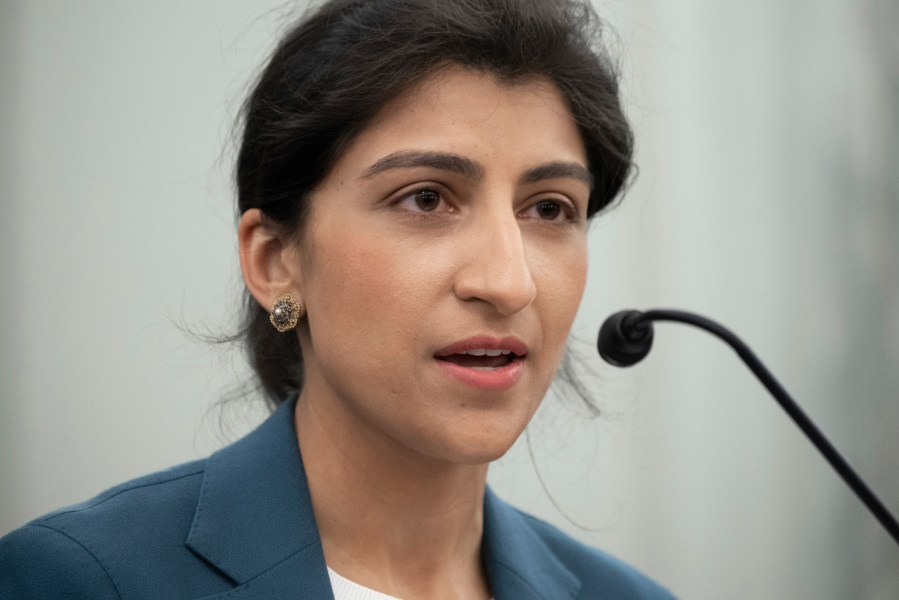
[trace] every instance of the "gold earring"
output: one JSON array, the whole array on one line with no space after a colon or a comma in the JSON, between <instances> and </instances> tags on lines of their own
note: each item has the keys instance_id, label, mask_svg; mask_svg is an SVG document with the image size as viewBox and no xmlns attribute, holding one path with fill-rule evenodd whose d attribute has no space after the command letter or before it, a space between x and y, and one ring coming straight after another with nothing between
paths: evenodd
<instances>
[{"instance_id":1,"label":"gold earring","mask_svg":"<svg viewBox=\"0 0 899 600\"><path fill-rule=\"evenodd\" d=\"M280 332L286 332L295 328L303 311L303 307L301 303L288 293L279 297L274 301L270 316L270 321L275 328Z\"/></svg>"}]
</instances>

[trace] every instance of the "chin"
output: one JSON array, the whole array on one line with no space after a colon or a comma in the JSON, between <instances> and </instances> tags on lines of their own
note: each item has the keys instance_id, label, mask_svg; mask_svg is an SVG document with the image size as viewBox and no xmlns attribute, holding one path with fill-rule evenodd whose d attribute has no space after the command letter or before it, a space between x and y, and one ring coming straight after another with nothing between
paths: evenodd
<instances>
[{"instance_id":1,"label":"chin","mask_svg":"<svg viewBox=\"0 0 899 600\"><path fill-rule=\"evenodd\" d=\"M452 435L445 438L440 448L435 448L432 442L429 454L434 457L453 463L463 465L484 465L502 458L511 448L517 440L523 429L517 426L510 428L482 428L477 431L467 431L460 435Z\"/></svg>"},{"instance_id":2,"label":"chin","mask_svg":"<svg viewBox=\"0 0 899 600\"><path fill-rule=\"evenodd\" d=\"M453 462L462 465L486 465L502 458L512 446L510 445L499 448L494 447L478 449L470 449L466 452L457 454L454 458Z\"/></svg>"}]
</instances>

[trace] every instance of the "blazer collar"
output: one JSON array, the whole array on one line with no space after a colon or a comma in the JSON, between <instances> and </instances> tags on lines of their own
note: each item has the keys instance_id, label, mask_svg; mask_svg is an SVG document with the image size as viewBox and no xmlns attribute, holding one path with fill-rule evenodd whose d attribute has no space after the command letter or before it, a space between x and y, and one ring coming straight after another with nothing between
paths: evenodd
<instances>
[{"instance_id":1,"label":"blazer collar","mask_svg":"<svg viewBox=\"0 0 899 600\"><path fill-rule=\"evenodd\" d=\"M576 597L582 586L581 580L567 568L534 530L527 516L502 501L488 488L485 495L484 512L484 537L482 544L484 559L493 591L496 600L514 599L519 600L560 600Z\"/></svg>"},{"instance_id":2,"label":"blazer collar","mask_svg":"<svg viewBox=\"0 0 899 600\"><path fill-rule=\"evenodd\" d=\"M245 437L213 454L208 460L191 529L186 542L191 549L241 586L227 595L228 599L275 598L333 598L294 425L295 398L283 403L263 424ZM488 488L485 496L483 553L495 600L557 600L575 597L581 586L579 579L570 572L534 530L524 515L501 500Z\"/></svg>"},{"instance_id":3,"label":"blazer collar","mask_svg":"<svg viewBox=\"0 0 899 600\"><path fill-rule=\"evenodd\" d=\"M242 598L264 597L331 598L332 594L294 427L294 412L296 399L283 403L263 424L245 437L213 454L208 460L187 545L239 585L252 581L254 593L238 596Z\"/></svg>"}]
</instances>

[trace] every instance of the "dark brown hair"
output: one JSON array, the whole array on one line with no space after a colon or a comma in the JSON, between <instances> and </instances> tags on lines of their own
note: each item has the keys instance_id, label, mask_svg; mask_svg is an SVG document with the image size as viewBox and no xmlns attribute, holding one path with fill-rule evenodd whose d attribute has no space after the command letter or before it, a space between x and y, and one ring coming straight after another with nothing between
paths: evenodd
<instances>
[{"instance_id":1,"label":"dark brown hair","mask_svg":"<svg viewBox=\"0 0 899 600\"><path fill-rule=\"evenodd\" d=\"M438 69L451 65L492 73L503 81L516 82L537 77L548 77L560 90L580 130L595 183L587 210L590 217L611 203L626 184L632 168L633 135L621 108L616 70L601 42L601 23L588 1L566 0L330 0L292 27L276 48L242 109L243 129L236 171L239 213L255 207L263 212L266 224L287 235L303 230L310 191L318 184L341 151L385 103ZM299 392L303 384L303 362L297 335L278 334L269 322L267 313L247 292L242 338L267 400L274 405Z\"/></svg>"}]
</instances>

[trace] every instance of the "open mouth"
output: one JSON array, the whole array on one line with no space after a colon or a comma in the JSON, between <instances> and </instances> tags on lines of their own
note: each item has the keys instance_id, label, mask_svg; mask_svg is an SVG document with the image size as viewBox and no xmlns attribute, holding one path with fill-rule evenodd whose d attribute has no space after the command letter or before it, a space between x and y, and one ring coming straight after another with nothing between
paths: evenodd
<instances>
[{"instance_id":1,"label":"open mouth","mask_svg":"<svg viewBox=\"0 0 899 600\"><path fill-rule=\"evenodd\" d=\"M465 352L455 353L443 356L435 356L439 360L446 361L461 367L484 371L489 371L503 368L523 359L510 350L498 350L474 349Z\"/></svg>"},{"instance_id":2,"label":"open mouth","mask_svg":"<svg viewBox=\"0 0 899 600\"><path fill-rule=\"evenodd\" d=\"M434 357L443 372L451 378L480 390L499 391L511 388L523 377L525 361L529 351L528 346L518 338L512 337L499 338L491 336L477 336L456 342L436 352Z\"/></svg>"}]
</instances>

